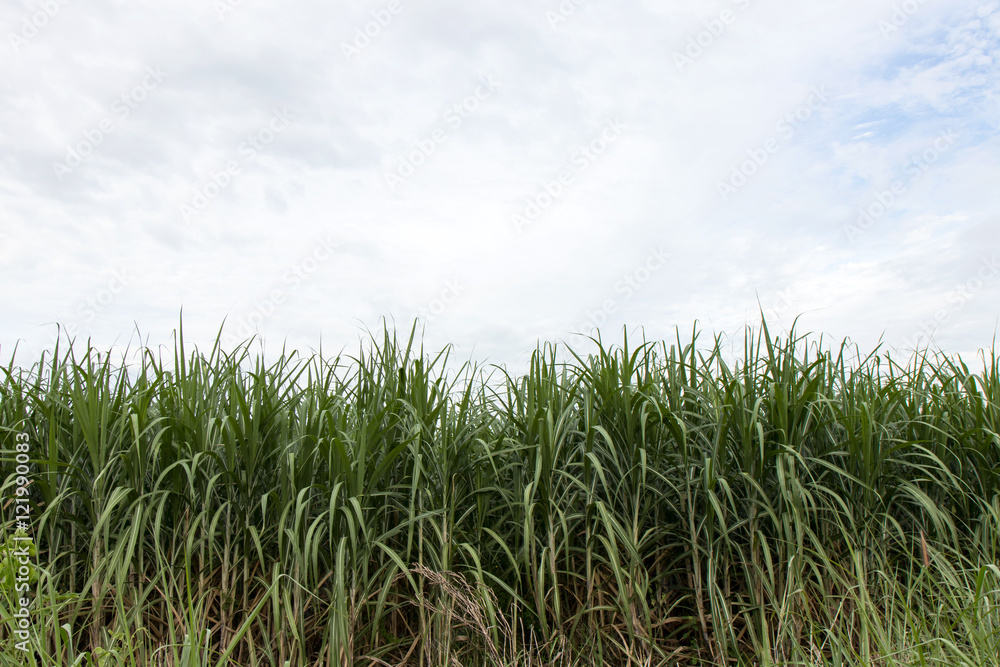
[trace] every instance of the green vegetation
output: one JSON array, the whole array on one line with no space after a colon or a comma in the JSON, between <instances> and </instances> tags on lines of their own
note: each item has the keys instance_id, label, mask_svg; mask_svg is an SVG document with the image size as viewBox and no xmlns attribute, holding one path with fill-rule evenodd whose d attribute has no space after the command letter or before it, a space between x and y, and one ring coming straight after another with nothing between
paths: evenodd
<instances>
[{"instance_id":1,"label":"green vegetation","mask_svg":"<svg viewBox=\"0 0 1000 667\"><path fill-rule=\"evenodd\" d=\"M762 328L747 331L741 363L726 365L720 339L705 348L692 339L604 348L586 358L548 345L535 351L526 375L511 378L504 369L449 368L447 353L427 356L414 335L379 334L352 359L284 354L271 364L245 345L233 353L188 351L180 332L171 355L143 348L118 365L92 348L79 357L57 348L30 367L1 369L0 430L5 528L12 535L16 434L31 436L33 528L38 563L30 656L14 648L11 586L0 595L0 665L565 665L1000 665L1000 367L993 352L984 353L978 372L958 360L923 352L903 361L842 345L831 350L793 334L781 340Z\"/></svg>"}]
</instances>

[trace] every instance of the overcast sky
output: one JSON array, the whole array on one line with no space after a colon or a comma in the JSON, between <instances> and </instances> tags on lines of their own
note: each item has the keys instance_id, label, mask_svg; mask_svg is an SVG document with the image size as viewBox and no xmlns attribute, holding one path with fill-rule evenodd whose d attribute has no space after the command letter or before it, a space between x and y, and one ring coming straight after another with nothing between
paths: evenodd
<instances>
[{"instance_id":1,"label":"overcast sky","mask_svg":"<svg viewBox=\"0 0 1000 667\"><path fill-rule=\"evenodd\" d=\"M365 329L377 330L383 317L406 330L420 316L431 350L452 342L458 358L517 365L541 341L579 342L598 325L609 340L642 327L648 339L673 338L675 327L736 336L763 311L776 329L800 315L800 331L902 348L927 342L970 357L994 340L1000 308L1000 1L726 0L653 2L368 0L364 1L182 0L160 3L113 0L6 0L0 7L0 201L0 357L27 361L54 343L57 323L101 346L169 343L182 309L186 338L206 346L224 321L226 345L260 332L268 347L354 351Z\"/></svg>"}]
</instances>

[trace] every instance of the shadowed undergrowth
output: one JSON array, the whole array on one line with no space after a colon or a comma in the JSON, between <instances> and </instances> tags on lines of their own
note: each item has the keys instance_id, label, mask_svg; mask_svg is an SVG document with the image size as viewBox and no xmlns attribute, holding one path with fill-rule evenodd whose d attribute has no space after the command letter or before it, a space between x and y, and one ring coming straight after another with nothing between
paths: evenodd
<instances>
[{"instance_id":1,"label":"shadowed undergrowth","mask_svg":"<svg viewBox=\"0 0 1000 667\"><path fill-rule=\"evenodd\" d=\"M12 585L0 577L2 665L655 665L1000 665L1000 367L989 350L972 371L960 360L921 352L905 362L843 345L829 350L794 334L777 339L764 326L746 331L742 362L726 364L719 338L706 348L691 340L605 347L586 357L550 345L536 349L526 375L448 364L447 352L428 356L414 335L379 334L353 358L283 355L269 364L247 344L233 352L188 350L179 334L171 356L144 348L116 363L93 348L79 355L56 348L29 368L7 367L0 378L0 430L5 528L12 536L16 434L30 437L32 526L38 565L29 654L14 649Z\"/></svg>"}]
</instances>

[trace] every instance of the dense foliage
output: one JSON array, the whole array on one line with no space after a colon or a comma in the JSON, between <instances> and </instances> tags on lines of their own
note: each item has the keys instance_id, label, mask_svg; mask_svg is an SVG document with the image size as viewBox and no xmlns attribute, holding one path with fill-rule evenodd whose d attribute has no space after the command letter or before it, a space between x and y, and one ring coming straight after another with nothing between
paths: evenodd
<instances>
[{"instance_id":1,"label":"dense foliage","mask_svg":"<svg viewBox=\"0 0 1000 667\"><path fill-rule=\"evenodd\" d=\"M38 563L30 656L13 648L11 586L3 586L2 664L181 665L814 665L1000 665L1000 367L988 350L975 372L960 360L922 352L903 362L883 353L864 356L846 344L829 350L796 335L777 340L763 327L746 332L742 362L726 364L719 338L706 348L691 340L606 348L584 358L565 348L540 347L521 377L500 368L448 367L448 354L426 355L414 338L382 333L351 359L287 354L270 363L248 343L234 352L186 350L181 330L171 355L145 348L116 361L92 348L79 356L58 347L29 368L0 368L0 434L5 528L12 536L16 434L26 432L32 446L32 531Z\"/></svg>"}]
</instances>

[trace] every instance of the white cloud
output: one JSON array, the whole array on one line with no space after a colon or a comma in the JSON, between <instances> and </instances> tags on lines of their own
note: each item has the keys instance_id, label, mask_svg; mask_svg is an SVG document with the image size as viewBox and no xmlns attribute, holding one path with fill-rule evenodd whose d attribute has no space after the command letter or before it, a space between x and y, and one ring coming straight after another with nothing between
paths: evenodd
<instances>
[{"instance_id":1,"label":"white cloud","mask_svg":"<svg viewBox=\"0 0 1000 667\"><path fill-rule=\"evenodd\" d=\"M17 340L26 356L51 345L55 322L80 321L79 306L103 293L112 271L127 267L135 278L79 328L101 346L123 342L138 329L164 343L183 306L186 333L206 345L222 321L244 322L276 284L288 297L259 327L271 341L339 349L387 316L405 328L457 279L463 289L427 327L428 348L455 342L461 352L494 362L514 362L541 340L564 339L615 294L615 284L642 264L650 246L665 245L671 262L607 315L606 332L643 325L649 337L667 336L693 322L732 332L757 316L758 300L788 322L801 311L803 327L870 344L907 341L1000 242L997 211L1000 4L923 3L887 35L879 22L893 19L894 2L790 5L764 0L628 4L580 3L554 27L545 11L559 11L559 2L399 2L386 22L389 2L228 2L222 15L212 3L128 4L107 0L86 5L66 1L28 38L20 34L42 6L36 2L8 3L0 11L6 34L0 61L0 288L5 296L0 338L5 356ZM939 324L935 339L966 354L991 342L997 319L996 286L989 283ZM519 234L510 221L616 116L629 126L597 159L588 162L531 226ZM907 173L907 164L950 127L959 139L906 185L864 235L850 242L843 227ZM330 234L339 240L337 255L292 289L283 274ZM438 130L445 130L432 153L395 190L386 186L385 172ZM234 159L240 168L203 210L186 222L179 209ZM725 202L717 185L772 138L780 143ZM295 119L250 160L240 146L267 126L275 109L287 108ZM85 160L60 179L52 167L105 123L106 130ZM503 83L456 124L447 119L486 76ZM141 86L151 67L168 73L124 114L116 103ZM816 88L829 97L784 134L779 123L799 110ZM673 55L700 38L702 51L679 72ZM371 40L348 59L342 48L368 27Z\"/></svg>"}]
</instances>

